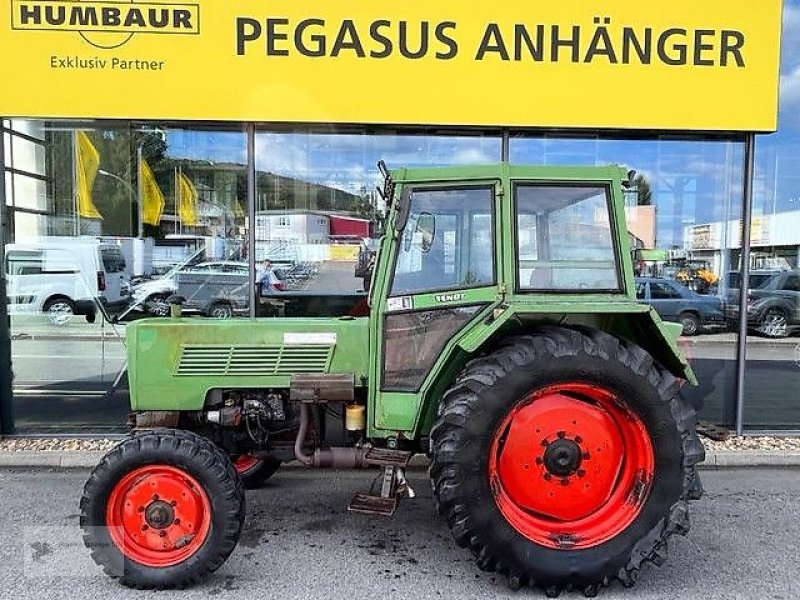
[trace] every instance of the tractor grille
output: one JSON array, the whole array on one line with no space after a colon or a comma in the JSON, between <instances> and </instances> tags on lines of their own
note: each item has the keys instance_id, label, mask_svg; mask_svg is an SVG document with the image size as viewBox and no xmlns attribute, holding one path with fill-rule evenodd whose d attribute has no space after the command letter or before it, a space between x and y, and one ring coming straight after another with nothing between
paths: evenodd
<instances>
[{"instance_id":1,"label":"tractor grille","mask_svg":"<svg viewBox=\"0 0 800 600\"><path fill-rule=\"evenodd\" d=\"M180 376L243 376L288 375L299 373L324 373L328 371L333 349L333 345L293 345L289 346L184 346L176 374Z\"/></svg>"}]
</instances>

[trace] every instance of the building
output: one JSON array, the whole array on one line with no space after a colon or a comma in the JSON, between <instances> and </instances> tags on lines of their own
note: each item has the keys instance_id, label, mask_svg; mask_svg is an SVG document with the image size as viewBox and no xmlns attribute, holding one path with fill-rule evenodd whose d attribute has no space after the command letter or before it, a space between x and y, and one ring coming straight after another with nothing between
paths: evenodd
<instances>
[{"instance_id":1,"label":"building","mask_svg":"<svg viewBox=\"0 0 800 600\"><path fill-rule=\"evenodd\" d=\"M170 233L224 239L238 254L208 252L214 258L244 260L254 239L256 261L279 248L288 262L304 262L298 276L352 291L360 284L348 259L325 271L328 254L300 255L286 249L291 245L311 246L351 241L380 234L383 202L372 190L383 181L374 163L383 159L390 167L508 162L553 165L621 164L641 175L630 210L631 232L643 247L711 260L718 275L739 266L746 166L749 130L770 131L770 126L728 130L713 124L765 111L772 98L738 79L716 82L718 61L691 85L728 85L727 97L675 88L682 72L699 66L687 63L660 79L664 60L632 73L603 64L603 86L588 88L598 77L572 78L568 91L558 84L557 55L536 60L513 44L513 26L505 61L502 50L485 48L480 62L468 44L472 24L486 18L514 24L522 7L478 8L465 17L458 57L440 58L448 49L431 43L426 58L407 61L396 55L377 66L368 57L352 56L352 77L344 80L335 56L302 59L290 34L277 55L268 54L269 44L240 40L241 48L198 47L194 57L181 50L189 37L132 35L113 52L134 58L156 38L164 38L154 55L165 57L127 75L139 82L87 116L88 95L30 94L30 80L0 64L3 192L2 244L49 235L165 238ZM0 333L0 363L11 361L14 377L12 392L0 402L3 431L118 431L126 413L124 366L125 321L87 323L77 316L65 327L55 327L42 317L10 320L10 335ZM800 402L790 392L800 383L795 338L769 339L752 333L745 338L749 360L737 360L737 322L731 331L683 339L702 384L685 392L703 406L703 418L731 426L739 419L747 430L800 430ZM784 0L779 130L756 137L750 244L762 258L783 258L797 269L800 242L800 0ZM7 22L0 20L2 56L14 56L23 42L26 54L64 54L59 44L66 39L76 55L60 57L66 62L94 56L113 60L90 33L50 32L33 39L26 31L6 32ZM146 223L152 200L140 184L141 162L146 160L166 201L156 224ZM98 67L78 62L73 72L97 78L98 91L123 77L120 64ZM235 23L236 2L202 5L202 10L223 18L207 18L203 23ZM211 73L197 66L212 52L227 53L219 59L230 68ZM737 370L744 371L744 412L736 414ZM187 202L192 197L180 175L186 175L198 195L194 216ZM468 77L448 78L451 61L459 61ZM502 92L502 82L531 86L526 93ZM651 120L654 114L687 124L683 129ZM644 20L653 16L649 4L635 3ZM737 22L735 10L711 17ZM328 30L328 55L337 32ZM209 106L231 114L203 113ZM270 78L252 77L270 67ZM248 189L248 173L253 173L254 189ZM536 69L536 85L526 83Z\"/></svg>"}]
</instances>

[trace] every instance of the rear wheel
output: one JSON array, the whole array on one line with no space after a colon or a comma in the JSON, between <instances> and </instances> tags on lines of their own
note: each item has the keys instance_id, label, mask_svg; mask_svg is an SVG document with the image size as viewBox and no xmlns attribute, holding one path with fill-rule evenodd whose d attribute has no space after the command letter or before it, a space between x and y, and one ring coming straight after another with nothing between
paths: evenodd
<instances>
[{"instance_id":1,"label":"rear wheel","mask_svg":"<svg viewBox=\"0 0 800 600\"><path fill-rule=\"evenodd\" d=\"M234 312L233 308L230 303L224 302L215 302L209 309L209 316L213 318L224 319L229 319L234 316Z\"/></svg>"},{"instance_id":2,"label":"rear wheel","mask_svg":"<svg viewBox=\"0 0 800 600\"><path fill-rule=\"evenodd\" d=\"M273 458L260 458L250 454L243 454L233 459L233 464L245 487L249 489L254 489L260 487L266 480L270 478L277 472L281 465L280 461Z\"/></svg>"},{"instance_id":3,"label":"rear wheel","mask_svg":"<svg viewBox=\"0 0 800 600\"><path fill-rule=\"evenodd\" d=\"M92 557L109 575L132 587L162 589L188 586L195 583L221 566L236 546L243 525L245 511L243 487L228 457L207 440L188 431L164 430L139 435L127 440L108 453L94 470L86 484L80 506L80 525L84 533L84 542L91 551Z\"/></svg>"},{"instance_id":4,"label":"rear wheel","mask_svg":"<svg viewBox=\"0 0 800 600\"><path fill-rule=\"evenodd\" d=\"M785 313L781 310L777 308L771 308L766 311L762 317L759 328L760 332L768 337L777 338L783 338L788 336L788 319Z\"/></svg>"},{"instance_id":5,"label":"rear wheel","mask_svg":"<svg viewBox=\"0 0 800 600\"><path fill-rule=\"evenodd\" d=\"M644 561L663 562L669 535L688 532L687 500L699 496L700 488L694 465L703 459L703 449L695 432L695 411L676 395L676 380L639 347L598 331L543 328L535 335L514 337L493 354L471 361L442 400L438 419L431 433L433 453L431 473L438 510L446 516L457 543L472 550L481 568L506 573L510 586L540 585L550 596L574 587L591 596L614 579L631 586Z\"/></svg>"}]
</instances>

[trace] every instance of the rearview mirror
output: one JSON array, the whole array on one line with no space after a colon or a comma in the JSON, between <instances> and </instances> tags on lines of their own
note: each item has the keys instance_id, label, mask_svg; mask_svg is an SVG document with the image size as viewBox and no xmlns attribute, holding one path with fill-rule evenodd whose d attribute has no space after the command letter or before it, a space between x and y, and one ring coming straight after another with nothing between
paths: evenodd
<instances>
[{"instance_id":1,"label":"rearview mirror","mask_svg":"<svg viewBox=\"0 0 800 600\"><path fill-rule=\"evenodd\" d=\"M433 245L435 234L435 216L427 212L422 212L416 220L415 235L419 234L421 252L427 254L431 249Z\"/></svg>"},{"instance_id":2,"label":"rearview mirror","mask_svg":"<svg viewBox=\"0 0 800 600\"><path fill-rule=\"evenodd\" d=\"M395 228L398 233L402 233L407 225L410 213L410 188L404 188L399 200L395 222Z\"/></svg>"}]
</instances>

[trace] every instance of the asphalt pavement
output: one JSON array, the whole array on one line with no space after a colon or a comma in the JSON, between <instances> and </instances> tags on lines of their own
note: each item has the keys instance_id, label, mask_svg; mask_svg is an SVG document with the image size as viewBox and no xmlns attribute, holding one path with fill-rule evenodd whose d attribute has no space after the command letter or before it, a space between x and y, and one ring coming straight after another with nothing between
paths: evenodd
<instances>
[{"instance_id":1,"label":"asphalt pavement","mask_svg":"<svg viewBox=\"0 0 800 600\"><path fill-rule=\"evenodd\" d=\"M445 522L434 513L429 483L424 470L409 473L419 498L403 502L392 519L349 514L344 509L353 493L366 489L372 479L372 472L327 472L287 469L261 490L248 492L248 520L240 544L226 564L209 580L192 590L152 593L129 590L106 578L88 558L77 525L78 501L88 470L0 470L0 530L3 534L0 550L0 597L20 599L80 598L135 599L169 598L268 599L504 598L545 598L540 590L509 591L503 578L477 570L469 553L455 546ZM706 497L693 505L692 530L687 538L673 538L669 561L660 568L650 565L644 569L635 588L628 590L616 584L600 593L607 599L763 599L788 600L800 597L800 555L797 550L800 533L800 470L744 470L704 471ZM562 594L567 598L583 598L578 594Z\"/></svg>"}]
</instances>

